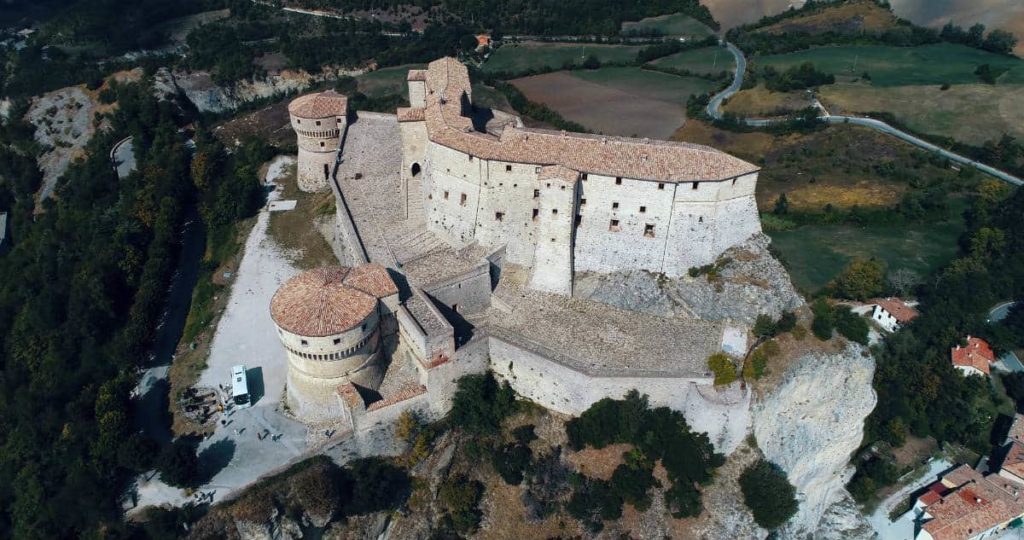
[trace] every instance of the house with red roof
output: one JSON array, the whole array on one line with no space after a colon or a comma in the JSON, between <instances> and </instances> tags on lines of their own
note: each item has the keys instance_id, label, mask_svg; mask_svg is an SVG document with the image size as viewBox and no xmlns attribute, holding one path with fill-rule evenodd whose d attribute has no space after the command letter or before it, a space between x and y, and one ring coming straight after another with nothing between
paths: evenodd
<instances>
[{"instance_id":1,"label":"house with red roof","mask_svg":"<svg viewBox=\"0 0 1024 540\"><path fill-rule=\"evenodd\" d=\"M916 309L906 302L899 298L886 298L884 299L875 299L870 302L874 305L872 312L872 320L888 332L894 332L919 316L919 314Z\"/></svg>"},{"instance_id":2,"label":"house with red roof","mask_svg":"<svg viewBox=\"0 0 1024 540\"><path fill-rule=\"evenodd\" d=\"M1024 518L1024 487L995 474L983 475L965 464L945 474L918 497L914 507L915 521L915 540L978 540L991 537L1008 528L1019 526Z\"/></svg>"},{"instance_id":3,"label":"house with red roof","mask_svg":"<svg viewBox=\"0 0 1024 540\"><path fill-rule=\"evenodd\" d=\"M991 369L991 364L996 361L996 356L988 342L980 338L968 336L966 346L958 345L951 350L951 361L954 367L962 372L965 376L974 375L980 375L989 376Z\"/></svg>"}]
</instances>

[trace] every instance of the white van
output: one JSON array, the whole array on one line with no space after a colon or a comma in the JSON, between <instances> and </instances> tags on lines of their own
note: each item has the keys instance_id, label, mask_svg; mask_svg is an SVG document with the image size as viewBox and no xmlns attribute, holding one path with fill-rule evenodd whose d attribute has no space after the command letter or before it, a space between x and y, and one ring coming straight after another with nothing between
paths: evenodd
<instances>
[{"instance_id":1,"label":"white van","mask_svg":"<svg viewBox=\"0 0 1024 540\"><path fill-rule=\"evenodd\" d=\"M246 366L242 365L236 365L231 369L232 381L232 400L235 406L239 408L246 408L251 405L251 401L247 386Z\"/></svg>"}]
</instances>

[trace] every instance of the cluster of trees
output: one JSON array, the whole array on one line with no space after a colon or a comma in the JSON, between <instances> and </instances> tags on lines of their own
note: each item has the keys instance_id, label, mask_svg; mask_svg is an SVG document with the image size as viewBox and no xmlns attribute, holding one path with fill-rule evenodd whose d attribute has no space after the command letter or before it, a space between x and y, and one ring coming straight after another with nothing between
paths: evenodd
<instances>
[{"instance_id":1,"label":"cluster of trees","mask_svg":"<svg viewBox=\"0 0 1024 540\"><path fill-rule=\"evenodd\" d=\"M759 77L764 80L765 86L768 90L775 92L784 92L812 88L835 83L834 75L818 71L812 62L806 62L798 66L794 66L780 72L772 66L767 66L761 70Z\"/></svg>"},{"instance_id":2,"label":"cluster of trees","mask_svg":"<svg viewBox=\"0 0 1024 540\"><path fill-rule=\"evenodd\" d=\"M569 446L578 450L586 446L602 448L610 444L630 443L640 452L621 466L627 468L619 475L623 483L632 485L615 490L599 481L591 481L582 491L578 502L569 509L576 516L610 515L616 498L628 493L644 492L654 484L648 484L647 475L654 462L660 461L666 470L671 484L665 491L665 500L675 518L697 516L701 510L701 494L698 487L711 481L715 469L724 463L724 456L716 454L706 434L692 432L682 414L665 407L650 409L646 397L632 390L623 400L601 399L579 417L566 424ZM597 521L584 519L588 524L597 525Z\"/></svg>"},{"instance_id":3,"label":"cluster of trees","mask_svg":"<svg viewBox=\"0 0 1024 540\"><path fill-rule=\"evenodd\" d=\"M864 345L868 344L869 326L865 318L852 312L849 306L831 304L824 298L819 298L812 305L813 320L811 330L816 337L824 341L830 339L835 331L851 341Z\"/></svg>"},{"instance_id":4,"label":"cluster of trees","mask_svg":"<svg viewBox=\"0 0 1024 540\"><path fill-rule=\"evenodd\" d=\"M566 35L618 35L623 22L672 13L684 13L717 30L719 26L708 9L697 0L662 0L619 2L604 0L526 0L512 4L498 0L477 0L453 3L442 0L419 0L412 3L425 11L440 10L440 22L458 21L497 31L503 34ZM310 7L328 7L347 12L358 10L380 9L394 11L411 3L407 0L304 0L300 4Z\"/></svg>"},{"instance_id":5,"label":"cluster of trees","mask_svg":"<svg viewBox=\"0 0 1024 540\"><path fill-rule=\"evenodd\" d=\"M945 25L939 33L939 37L944 41L961 44L995 53L1011 55L1018 41L1012 33L998 29L993 30L985 35L986 28L984 24L975 24L966 30L950 22Z\"/></svg>"},{"instance_id":6,"label":"cluster of trees","mask_svg":"<svg viewBox=\"0 0 1024 540\"><path fill-rule=\"evenodd\" d=\"M867 421L866 445L882 439L898 447L908 434L964 444L986 454L999 399L987 380L980 377L963 377L954 370L949 361L950 348L958 344L968 334L981 336L995 341L999 334L994 325L986 323L988 310L1000 300L1024 296L1024 268L1018 262L1024 254L1024 223L1019 219L1024 207L1024 191L1019 190L1007 197L1005 192L982 192L966 213L967 228L962 237L960 256L918 289L922 313L915 321L887 340L876 353L877 365L874 381L879 403Z\"/></svg>"},{"instance_id":7,"label":"cluster of trees","mask_svg":"<svg viewBox=\"0 0 1024 540\"><path fill-rule=\"evenodd\" d=\"M689 50L718 45L718 37L713 35L700 40L694 40L683 42L676 40L671 40L645 47L638 51L637 58L638 62L642 64L670 55Z\"/></svg>"},{"instance_id":8,"label":"cluster of trees","mask_svg":"<svg viewBox=\"0 0 1024 540\"><path fill-rule=\"evenodd\" d=\"M0 259L0 402L0 536L35 538L87 536L99 526L116 527L120 520L118 498L128 478L151 465L154 449L134 432L129 403L137 368L147 352L176 260L178 233L192 190L188 175L189 157L177 128L185 121L170 104L157 102L146 83L120 87L120 106L110 119L113 129L97 133L87 148L85 159L72 164L59 185L57 198L44 203L45 212L33 218L24 188L36 184L38 172L19 166L29 178L4 182L4 190L19 203L11 214L15 231L13 248ZM138 171L119 181L108 159L109 148L128 133L135 137Z\"/></svg>"}]
</instances>

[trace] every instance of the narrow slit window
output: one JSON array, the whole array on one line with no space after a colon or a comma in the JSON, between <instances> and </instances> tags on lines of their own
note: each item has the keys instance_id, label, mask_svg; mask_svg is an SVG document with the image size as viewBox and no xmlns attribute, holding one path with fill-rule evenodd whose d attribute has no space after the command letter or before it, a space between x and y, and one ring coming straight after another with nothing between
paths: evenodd
<instances>
[{"instance_id":1,"label":"narrow slit window","mask_svg":"<svg viewBox=\"0 0 1024 540\"><path fill-rule=\"evenodd\" d=\"M449 198L449 192L445 190L443 196L444 200L448 200Z\"/></svg>"},{"instance_id":2,"label":"narrow slit window","mask_svg":"<svg viewBox=\"0 0 1024 540\"><path fill-rule=\"evenodd\" d=\"M467 195L464 193L460 195L460 205L465 206L467 199Z\"/></svg>"},{"instance_id":3,"label":"narrow slit window","mask_svg":"<svg viewBox=\"0 0 1024 540\"><path fill-rule=\"evenodd\" d=\"M539 214L539 209L535 208L532 211L532 219L536 220L538 218Z\"/></svg>"},{"instance_id":4,"label":"narrow slit window","mask_svg":"<svg viewBox=\"0 0 1024 540\"><path fill-rule=\"evenodd\" d=\"M575 227L579 227L581 225L582 221L582 215L577 214L575 217Z\"/></svg>"}]
</instances>

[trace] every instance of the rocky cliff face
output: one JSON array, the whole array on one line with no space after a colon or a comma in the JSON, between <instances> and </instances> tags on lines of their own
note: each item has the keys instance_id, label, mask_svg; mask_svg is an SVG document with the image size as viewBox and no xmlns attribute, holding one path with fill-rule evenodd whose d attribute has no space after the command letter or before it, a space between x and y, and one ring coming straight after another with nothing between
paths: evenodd
<instances>
[{"instance_id":1,"label":"rocky cliff face","mask_svg":"<svg viewBox=\"0 0 1024 540\"><path fill-rule=\"evenodd\" d=\"M228 86L221 86L215 83L209 73L204 71L188 72L169 70L163 67L155 75L154 84L155 90L162 95L175 95L181 92L193 103L200 112L218 113L235 109L244 103L293 92L300 92L314 84L342 76L356 76L366 71L364 70L325 69L321 74L312 75L304 71L285 70L268 75L264 79L254 81L244 80Z\"/></svg>"},{"instance_id":2,"label":"rocky cliff face","mask_svg":"<svg viewBox=\"0 0 1024 540\"><path fill-rule=\"evenodd\" d=\"M785 269L767 250L771 240L761 233L753 236L744 243L725 252L719 260L713 273L694 278L670 279L662 275L643 271L631 271L608 274L577 274L575 295L633 310L667 317L678 316L696 317L707 320L730 320L752 325L758 314L767 314L777 318L784 311L799 308L804 302L792 285Z\"/></svg>"},{"instance_id":3,"label":"rocky cliff face","mask_svg":"<svg viewBox=\"0 0 1024 540\"><path fill-rule=\"evenodd\" d=\"M754 433L765 457L785 470L796 489L801 508L782 532L782 538L803 538L820 530L834 534L841 528L843 539L870 537L844 486L853 472L848 460L862 441L864 420L874 407L877 400L872 385L875 362L863 347L849 344L838 354L810 353L800 358L789 368L782 383L755 406L753 414ZM828 514L827 525L822 519Z\"/></svg>"}]
</instances>

